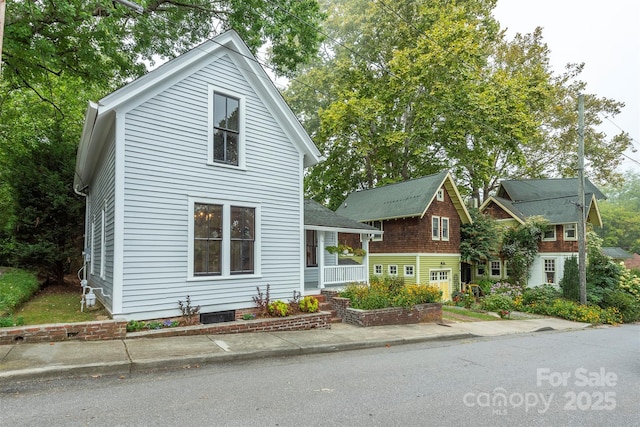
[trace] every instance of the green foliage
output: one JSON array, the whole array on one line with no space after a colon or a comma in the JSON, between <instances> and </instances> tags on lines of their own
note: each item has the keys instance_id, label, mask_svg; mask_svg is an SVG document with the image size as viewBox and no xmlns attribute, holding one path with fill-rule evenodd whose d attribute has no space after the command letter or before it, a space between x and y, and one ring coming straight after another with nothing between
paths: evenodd
<instances>
[{"instance_id":1,"label":"green foliage","mask_svg":"<svg viewBox=\"0 0 640 427\"><path fill-rule=\"evenodd\" d=\"M514 307L513 299L505 294L493 294L484 297L481 301L481 307L483 310L495 312L506 311L511 311Z\"/></svg>"},{"instance_id":2,"label":"green foliage","mask_svg":"<svg viewBox=\"0 0 640 427\"><path fill-rule=\"evenodd\" d=\"M390 278L387 280L378 280L372 281L370 287L364 284L354 283L348 285L339 295L345 298L349 298L351 302L351 307L366 310L370 310L391 307L403 307L409 309L417 304L431 303L440 301L443 293L437 288L427 285L398 285L399 281L395 278Z\"/></svg>"},{"instance_id":3,"label":"green foliage","mask_svg":"<svg viewBox=\"0 0 640 427\"><path fill-rule=\"evenodd\" d=\"M272 302L268 306L268 313L273 316L280 317L286 317L289 313L289 305L281 300L277 300Z\"/></svg>"},{"instance_id":4,"label":"green foliage","mask_svg":"<svg viewBox=\"0 0 640 427\"><path fill-rule=\"evenodd\" d=\"M640 217L638 213L640 209L640 173L629 171L624 174L622 183L607 187L603 190L609 198L598 202L603 223L603 227L597 229L597 233L603 240L603 246L620 247L631 252L640 253Z\"/></svg>"},{"instance_id":5,"label":"green foliage","mask_svg":"<svg viewBox=\"0 0 640 427\"><path fill-rule=\"evenodd\" d=\"M0 316L14 311L20 305L28 300L39 290L40 286L36 277L33 273L27 271L16 269L8 269L0 274Z\"/></svg>"},{"instance_id":6,"label":"green foliage","mask_svg":"<svg viewBox=\"0 0 640 427\"><path fill-rule=\"evenodd\" d=\"M560 281L559 285L562 290L564 298L575 301L580 301L579 276L577 257L573 256L565 260L563 277Z\"/></svg>"},{"instance_id":7,"label":"green foliage","mask_svg":"<svg viewBox=\"0 0 640 427\"><path fill-rule=\"evenodd\" d=\"M623 322L628 323L634 322L640 319L640 302L630 294L619 288L618 290L609 290L604 293L601 305L602 308L616 308L622 317Z\"/></svg>"},{"instance_id":8,"label":"green foliage","mask_svg":"<svg viewBox=\"0 0 640 427\"><path fill-rule=\"evenodd\" d=\"M522 296L523 290L523 286L519 285L514 285L508 282L497 282L492 285L489 294L494 295L494 294L505 295L513 299Z\"/></svg>"},{"instance_id":9,"label":"green foliage","mask_svg":"<svg viewBox=\"0 0 640 427\"><path fill-rule=\"evenodd\" d=\"M188 325L193 325L199 322L199 315L201 307L199 306L193 306L189 295L187 295L185 301L179 300L178 305L183 317Z\"/></svg>"},{"instance_id":10,"label":"green foliage","mask_svg":"<svg viewBox=\"0 0 640 427\"><path fill-rule=\"evenodd\" d=\"M481 263L491 259L492 255L498 251L499 245L499 234L495 219L488 215L482 213L477 209L470 209L469 212L472 219L472 223L464 224L461 225L461 236L460 251L462 261L470 263Z\"/></svg>"},{"instance_id":11,"label":"green foliage","mask_svg":"<svg viewBox=\"0 0 640 427\"><path fill-rule=\"evenodd\" d=\"M156 320L148 321L149 322L132 320L127 323L126 328L127 332L136 332L140 331L144 329L152 330L156 330L166 328L171 328L179 326L179 323L180 322L168 319L163 321Z\"/></svg>"},{"instance_id":12,"label":"green foliage","mask_svg":"<svg viewBox=\"0 0 640 427\"><path fill-rule=\"evenodd\" d=\"M25 324L24 319L21 315L15 318L12 316L0 316L0 327L6 327L21 326Z\"/></svg>"},{"instance_id":13,"label":"green foliage","mask_svg":"<svg viewBox=\"0 0 640 427\"><path fill-rule=\"evenodd\" d=\"M506 229L504 235L500 252L501 257L509 262L509 266L510 274L516 284L525 285L530 273L530 268L538 252L538 245L548 225L548 221L540 217L528 217L524 224L515 227Z\"/></svg>"},{"instance_id":14,"label":"green foliage","mask_svg":"<svg viewBox=\"0 0 640 427\"><path fill-rule=\"evenodd\" d=\"M316 298L312 296L305 296L305 297L301 299L299 303L299 307L302 312L314 313L318 311L319 302L318 302L317 298Z\"/></svg>"},{"instance_id":15,"label":"green foliage","mask_svg":"<svg viewBox=\"0 0 640 427\"><path fill-rule=\"evenodd\" d=\"M256 307L263 316L269 314L268 308L271 302L270 297L270 284L266 284L266 292L262 292L259 286L256 287L257 291L257 295L252 298L254 303Z\"/></svg>"},{"instance_id":16,"label":"green foliage","mask_svg":"<svg viewBox=\"0 0 640 427\"><path fill-rule=\"evenodd\" d=\"M614 262L608 257L602 254L599 244L599 241L593 233L589 237L588 260L586 271L587 301L591 303L600 304L606 292L614 290L618 288L621 276L624 268Z\"/></svg>"},{"instance_id":17,"label":"green foliage","mask_svg":"<svg viewBox=\"0 0 640 427\"><path fill-rule=\"evenodd\" d=\"M621 273L620 277L619 288L631 294L640 304L640 272L631 270L624 268Z\"/></svg>"},{"instance_id":18,"label":"green foliage","mask_svg":"<svg viewBox=\"0 0 640 427\"><path fill-rule=\"evenodd\" d=\"M532 313L563 318L568 320L596 324L618 324L622 322L622 317L618 309L614 307L603 309L596 305L582 305L576 302L567 300L562 298L557 298L547 303L532 302L527 304L516 305L517 309Z\"/></svg>"},{"instance_id":19,"label":"green foliage","mask_svg":"<svg viewBox=\"0 0 640 427\"><path fill-rule=\"evenodd\" d=\"M548 284L543 285L525 289L522 296L521 304L525 306L532 306L549 305L561 296L559 291L552 285Z\"/></svg>"}]
</instances>

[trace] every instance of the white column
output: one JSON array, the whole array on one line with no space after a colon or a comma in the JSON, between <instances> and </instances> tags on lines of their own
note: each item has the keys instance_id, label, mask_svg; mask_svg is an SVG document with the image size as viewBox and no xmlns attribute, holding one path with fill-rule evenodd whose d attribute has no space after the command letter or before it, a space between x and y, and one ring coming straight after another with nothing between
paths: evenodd
<instances>
[{"instance_id":1,"label":"white column","mask_svg":"<svg viewBox=\"0 0 640 427\"><path fill-rule=\"evenodd\" d=\"M363 258L363 264L365 267L365 279L367 284L369 284L369 243L370 235L366 234L361 234L362 245L362 249L366 252Z\"/></svg>"},{"instance_id":2,"label":"white column","mask_svg":"<svg viewBox=\"0 0 640 427\"><path fill-rule=\"evenodd\" d=\"M318 252L317 256L318 268L318 288L323 289L324 287L324 272L325 262L324 258L325 250L325 238L324 231L317 231L318 236L318 244L317 248Z\"/></svg>"}]
</instances>

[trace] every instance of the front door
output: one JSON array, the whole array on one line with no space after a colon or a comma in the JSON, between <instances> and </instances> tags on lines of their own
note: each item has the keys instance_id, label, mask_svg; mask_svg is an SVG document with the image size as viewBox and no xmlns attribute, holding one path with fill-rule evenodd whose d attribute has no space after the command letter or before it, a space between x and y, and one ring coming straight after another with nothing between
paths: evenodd
<instances>
[{"instance_id":1,"label":"front door","mask_svg":"<svg viewBox=\"0 0 640 427\"><path fill-rule=\"evenodd\" d=\"M430 270L430 285L439 288L442 292L442 300L445 301L451 300L451 285L450 280L451 274L451 270Z\"/></svg>"}]
</instances>

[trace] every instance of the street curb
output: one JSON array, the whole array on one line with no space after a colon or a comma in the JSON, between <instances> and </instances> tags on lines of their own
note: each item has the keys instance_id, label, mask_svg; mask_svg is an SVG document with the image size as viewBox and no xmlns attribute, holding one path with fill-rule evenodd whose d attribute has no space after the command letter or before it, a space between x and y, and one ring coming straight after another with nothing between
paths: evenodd
<instances>
[{"instance_id":1,"label":"street curb","mask_svg":"<svg viewBox=\"0 0 640 427\"><path fill-rule=\"evenodd\" d=\"M33 368L4 372L0 372L0 386L10 382L64 378L79 376L125 375L164 370L188 368L196 365L200 366L273 357L291 357L303 355L321 354L422 343L427 342L450 341L477 338L475 334L465 333L447 335L407 338L379 339L377 340L316 345L303 347L295 345L288 348L242 352L207 354L175 358L132 360L121 362L95 363L79 365L57 366L51 366L43 368Z\"/></svg>"}]
</instances>

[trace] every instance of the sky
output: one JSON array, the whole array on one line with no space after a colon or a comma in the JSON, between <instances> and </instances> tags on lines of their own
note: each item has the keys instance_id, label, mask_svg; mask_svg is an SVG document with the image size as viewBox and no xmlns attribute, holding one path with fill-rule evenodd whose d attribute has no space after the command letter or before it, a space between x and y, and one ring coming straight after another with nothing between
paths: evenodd
<instances>
[{"instance_id":1,"label":"sky","mask_svg":"<svg viewBox=\"0 0 640 427\"><path fill-rule=\"evenodd\" d=\"M617 134L622 129L631 135L636 153L628 150L624 153L633 160L625 159L620 171L630 170L640 173L640 1L636 0L499 0L493 14L507 32L509 40L517 33L531 33L538 26L543 28L543 38L550 50L551 65L557 73L561 73L566 63L585 63L585 68L579 79L587 83L586 92L626 103L620 114L610 120L604 119L602 129L609 135Z\"/></svg>"}]
</instances>

